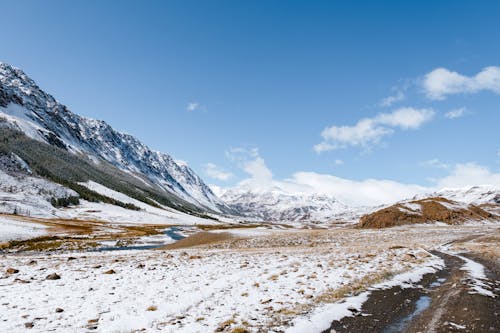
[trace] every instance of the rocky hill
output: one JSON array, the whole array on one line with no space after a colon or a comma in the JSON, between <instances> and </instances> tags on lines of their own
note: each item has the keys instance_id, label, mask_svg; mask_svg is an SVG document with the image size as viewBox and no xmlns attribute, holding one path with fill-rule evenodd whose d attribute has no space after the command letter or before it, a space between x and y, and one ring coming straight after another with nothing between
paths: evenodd
<instances>
[{"instance_id":1,"label":"rocky hill","mask_svg":"<svg viewBox=\"0 0 500 333\"><path fill-rule=\"evenodd\" d=\"M434 223L439 222L451 225L473 222L492 222L499 221L500 217L473 204L462 203L441 197L430 197L425 199L412 200L400 202L388 207L383 208L370 214L361 217L358 225L362 228L383 228L411 224Z\"/></svg>"}]
</instances>

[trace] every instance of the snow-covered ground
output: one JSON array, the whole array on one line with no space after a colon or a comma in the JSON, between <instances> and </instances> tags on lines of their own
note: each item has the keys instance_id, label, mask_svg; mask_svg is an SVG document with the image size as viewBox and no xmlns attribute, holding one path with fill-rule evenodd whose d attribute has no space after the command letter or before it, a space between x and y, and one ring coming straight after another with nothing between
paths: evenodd
<instances>
[{"instance_id":1,"label":"snow-covered ground","mask_svg":"<svg viewBox=\"0 0 500 333\"><path fill-rule=\"evenodd\" d=\"M84 200L80 200L80 205L58 210L55 215L62 218L95 220L123 224L146 224L169 225L194 225L199 224L203 225L214 224L219 223L214 220L200 218L187 214L175 211L157 209L158 213L144 210L136 211L109 204L89 202Z\"/></svg>"},{"instance_id":2,"label":"snow-covered ground","mask_svg":"<svg viewBox=\"0 0 500 333\"><path fill-rule=\"evenodd\" d=\"M157 208L140 201L132 198L120 192L115 191L93 181L80 184L100 194L120 201L124 203L130 203L142 209L138 212L113 205L101 203L93 203L82 200L79 206L68 208L57 213L58 216L66 218L73 218L96 219L104 221L113 222L150 224L164 224L168 225L177 224L183 225L208 224L216 224L217 222L213 220L200 218L174 210L168 207Z\"/></svg>"},{"instance_id":3,"label":"snow-covered ground","mask_svg":"<svg viewBox=\"0 0 500 333\"><path fill-rule=\"evenodd\" d=\"M41 178L22 174L14 175L10 175L0 169L0 213L6 213L11 214L16 212L17 214L44 217L49 217L57 210L50 204L50 199L77 195L75 192L60 185Z\"/></svg>"},{"instance_id":4,"label":"snow-covered ground","mask_svg":"<svg viewBox=\"0 0 500 333\"><path fill-rule=\"evenodd\" d=\"M174 210L168 207L156 208L92 181L82 184L99 193L125 203L130 203L142 208L138 211L130 210L112 204L90 202L80 199L80 205L63 208L56 208L51 205L50 198L77 196L75 192L62 186L38 177L23 175L12 176L0 170L0 212L11 214L15 212L19 214L33 217L50 218L83 219L126 224L130 223L175 225L216 224L217 221L197 217ZM220 217L223 221L230 222L230 220Z\"/></svg>"},{"instance_id":5,"label":"snow-covered ground","mask_svg":"<svg viewBox=\"0 0 500 333\"><path fill-rule=\"evenodd\" d=\"M370 290L362 292L358 295L347 297L344 302L338 303L327 304L316 309L310 314L306 316L297 318L294 322L293 326L286 330L287 333L292 333L321 332L329 328L333 320L339 320L344 317L353 316L354 312L350 309L356 309L359 313L363 304L368 298L372 290L383 289L388 289L395 286L408 287L413 287L415 283L419 282L425 274L436 272L444 267L444 260L437 257L432 257L422 265L403 273L398 274L394 277L387 281L373 285Z\"/></svg>"},{"instance_id":6,"label":"snow-covered ground","mask_svg":"<svg viewBox=\"0 0 500 333\"><path fill-rule=\"evenodd\" d=\"M47 227L41 224L30 223L28 222L24 222L7 217L3 216L0 216L0 243L5 242L12 240L17 240L28 239L36 237L45 235Z\"/></svg>"},{"instance_id":7,"label":"snow-covered ground","mask_svg":"<svg viewBox=\"0 0 500 333\"><path fill-rule=\"evenodd\" d=\"M158 251L135 251L75 253L45 255L21 254L0 256L0 331L22 331L27 324L33 332L86 332L93 327L98 332L128 332L143 329L147 332L227 332L242 326L250 332L264 331L279 332L296 327L309 327L305 332L316 332L318 327L297 326L312 322L317 323L315 314L323 312L323 320L328 320L328 307L352 291L365 289L372 285L386 281L406 282L410 277L418 275L419 269L436 265L436 259L421 247L432 248L451 240L484 231L484 227L425 227L419 228L392 228L383 232L371 230L355 230L273 231L268 235L247 234L246 238L184 250ZM46 280L47 275L57 273L61 278L57 280ZM391 274L412 272L400 279ZM18 273L6 273L8 268L18 269Z\"/></svg>"}]
</instances>

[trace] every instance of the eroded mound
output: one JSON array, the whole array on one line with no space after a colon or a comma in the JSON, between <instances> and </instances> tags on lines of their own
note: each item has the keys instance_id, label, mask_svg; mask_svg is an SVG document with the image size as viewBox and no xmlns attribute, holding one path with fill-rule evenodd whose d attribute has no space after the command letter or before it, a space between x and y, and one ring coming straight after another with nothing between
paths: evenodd
<instances>
[{"instance_id":1,"label":"eroded mound","mask_svg":"<svg viewBox=\"0 0 500 333\"><path fill-rule=\"evenodd\" d=\"M360 219L359 226L362 228L382 228L409 224L426 223L441 222L452 225L455 224L462 224L469 221L499 221L499 216L490 213L477 206L460 203L440 197L434 197L430 198L402 202L382 209L370 214L364 216Z\"/></svg>"}]
</instances>

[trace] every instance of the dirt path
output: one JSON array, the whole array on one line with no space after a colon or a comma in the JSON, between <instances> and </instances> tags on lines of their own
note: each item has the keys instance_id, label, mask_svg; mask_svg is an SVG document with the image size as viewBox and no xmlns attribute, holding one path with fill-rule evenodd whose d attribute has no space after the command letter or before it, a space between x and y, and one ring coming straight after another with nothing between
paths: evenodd
<instances>
[{"instance_id":1,"label":"dirt path","mask_svg":"<svg viewBox=\"0 0 500 333\"><path fill-rule=\"evenodd\" d=\"M394 287L390 289L372 291L368 301L364 304L360 313L353 313L353 317L346 317L339 321L333 322L330 328L323 333L336 332L377 332L392 333L399 332L416 333L473 332L500 332L500 305L498 294L500 287L500 279L498 267L494 262L483 263L492 289L496 291L496 298L471 293L470 281L467 272L461 269L464 264L463 259L437 251L433 253L445 260L446 267L437 273L425 275L418 287L405 289ZM478 257L472 259L479 261Z\"/></svg>"}]
</instances>

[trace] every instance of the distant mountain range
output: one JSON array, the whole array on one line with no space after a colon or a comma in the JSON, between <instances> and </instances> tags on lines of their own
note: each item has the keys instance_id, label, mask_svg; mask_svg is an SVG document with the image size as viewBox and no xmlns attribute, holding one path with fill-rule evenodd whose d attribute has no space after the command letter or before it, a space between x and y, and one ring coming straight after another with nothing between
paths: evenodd
<instances>
[{"instance_id":1,"label":"distant mountain range","mask_svg":"<svg viewBox=\"0 0 500 333\"><path fill-rule=\"evenodd\" d=\"M492 214L500 216L500 189L490 185L483 185L463 188L445 189L421 195L395 203L370 207L351 207L339 201L334 197L326 195L295 193L289 193L279 188L274 188L266 190L259 190L246 187L230 189L223 193L221 199L231 208L243 216L259 220L272 221L287 221L356 222L363 216L382 211L386 212L390 211L398 213L394 215L389 214L384 216L390 219L397 215L396 220L411 216L413 221L420 211L420 209L408 215L403 214L410 211L404 208L414 202L416 207L422 203L426 207L430 206L429 201L437 201L432 198L439 198L443 199L435 206L443 206L443 211L448 210L452 211L454 207L466 207L458 214L445 215L451 217L460 215L462 220L466 220L471 206L477 207L473 211L485 210L483 214L470 213L471 220L486 219ZM418 220L422 222L431 219L433 215L423 217L421 215ZM446 202L451 202L446 208ZM379 213L376 217L384 215Z\"/></svg>"},{"instance_id":2,"label":"distant mountain range","mask_svg":"<svg viewBox=\"0 0 500 333\"><path fill-rule=\"evenodd\" d=\"M296 193L288 193L283 190L278 188L262 191L246 188L236 188L226 191L220 198L233 210L245 217L255 219L267 221L325 221L333 218L336 215L348 211L349 207L340 202L333 197L324 195Z\"/></svg>"}]
</instances>

